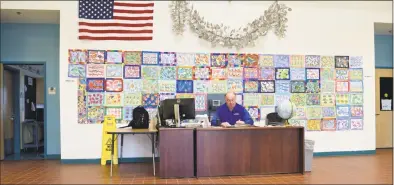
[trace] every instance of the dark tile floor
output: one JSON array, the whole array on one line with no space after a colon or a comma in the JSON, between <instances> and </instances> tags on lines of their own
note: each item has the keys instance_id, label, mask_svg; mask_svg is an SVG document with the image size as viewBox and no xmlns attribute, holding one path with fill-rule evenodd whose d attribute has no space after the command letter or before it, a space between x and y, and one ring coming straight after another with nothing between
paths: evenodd
<instances>
[{"instance_id":1,"label":"dark tile floor","mask_svg":"<svg viewBox=\"0 0 394 185\"><path fill-rule=\"evenodd\" d=\"M109 165L103 166L96 164L61 164L60 161L52 160L45 160L4 161L0 162L1 172L1 184L343 184L392 184L392 167L392 149L382 149L377 151L376 155L334 157L318 157L314 158L312 171L304 175L298 174L262 175L256 176L231 176L207 178L173 179L161 179L152 175L152 168L151 164L137 163L120 164L119 168L115 168L113 178L109 177Z\"/></svg>"}]
</instances>

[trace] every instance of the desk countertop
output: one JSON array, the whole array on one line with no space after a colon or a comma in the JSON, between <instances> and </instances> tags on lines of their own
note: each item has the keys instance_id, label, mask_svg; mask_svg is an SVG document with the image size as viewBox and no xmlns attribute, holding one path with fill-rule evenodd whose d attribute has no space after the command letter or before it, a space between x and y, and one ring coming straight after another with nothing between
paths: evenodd
<instances>
[{"instance_id":1,"label":"desk countertop","mask_svg":"<svg viewBox=\"0 0 394 185\"><path fill-rule=\"evenodd\" d=\"M204 131L213 130L211 131L220 130L263 130L280 129L297 129L304 128L301 126L291 126L287 127L283 126L267 126L265 127L232 127L228 128L218 127L214 127L200 128L196 128L197 132L199 130Z\"/></svg>"},{"instance_id":2,"label":"desk countertop","mask_svg":"<svg viewBox=\"0 0 394 185\"><path fill-rule=\"evenodd\" d=\"M109 131L106 133L111 134L140 134L155 133L159 131L155 128L143 129L133 129L129 127L125 128L117 128L117 129L113 131Z\"/></svg>"}]
</instances>

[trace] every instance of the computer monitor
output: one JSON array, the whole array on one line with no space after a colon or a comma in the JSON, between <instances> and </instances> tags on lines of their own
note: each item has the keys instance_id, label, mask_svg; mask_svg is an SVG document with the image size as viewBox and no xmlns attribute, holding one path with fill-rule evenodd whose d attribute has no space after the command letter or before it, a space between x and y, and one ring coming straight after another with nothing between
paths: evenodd
<instances>
[{"instance_id":1,"label":"computer monitor","mask_svg":"<svg viewBox=\"0 0 394 185\"><path fill-rule=\"evenodd\" d=\"M166 99L160 102L159 112L160 118L161 123L165 124L165 120L170 119L174 120L177 126L179 124L181 120L190 119L195 119L196 115L195 110L195 99L193 98L180 98L178 99Z\"/></svg>"}]
</instances>

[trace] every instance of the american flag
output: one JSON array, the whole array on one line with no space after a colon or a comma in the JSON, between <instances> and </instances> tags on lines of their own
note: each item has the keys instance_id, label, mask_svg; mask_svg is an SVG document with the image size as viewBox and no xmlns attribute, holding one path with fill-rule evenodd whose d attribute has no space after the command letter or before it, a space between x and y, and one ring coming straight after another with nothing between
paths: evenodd
<instances>
[{"instance_id":1,"label":"american flag","mask_svg":"<svg viewBox=\"0 0 394 185\"><path fill-rule=\"evenodd\" d=\"M154 5L153 1L126 1L104 0L79 0L79 39L82 40L152 40L153 34L153 11Z\"/></svg>"}]
</instances>

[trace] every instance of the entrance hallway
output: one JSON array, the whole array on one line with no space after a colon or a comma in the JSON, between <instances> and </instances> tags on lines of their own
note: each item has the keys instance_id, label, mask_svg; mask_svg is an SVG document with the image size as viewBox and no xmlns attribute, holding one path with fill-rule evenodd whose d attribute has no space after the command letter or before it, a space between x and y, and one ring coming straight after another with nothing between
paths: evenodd
<instances>
[{"instance_id":1,"label":"entrance hallway","mask_svg":"<svg viewBox=\"0 0 394 185\"><path fill-rule=\"evenodd\" d=\"M303 175L299 174L283 175L268 175L227 177L223 177L191 179L161 179L152 176L152 169L150 164L146 163L128 163L120 165L120 170L115 169L113 178L109 177L109 165L105 166L101 166L97 164L62 164L58 161L51 160L41 161L1 161L1 184L81 184L85 183L94 184L318 184L338 184L342 183L347 184L392 184L392 149L378 149L376 155L351 156L335 157L314 157L312 172Z\"/></svg>"}]
</instances>

